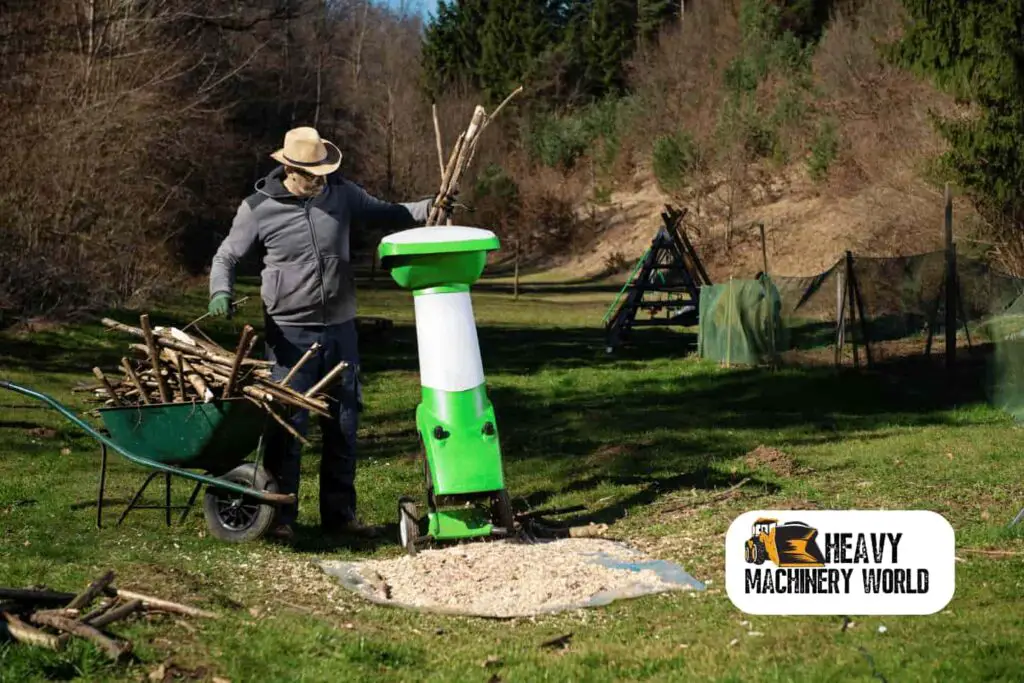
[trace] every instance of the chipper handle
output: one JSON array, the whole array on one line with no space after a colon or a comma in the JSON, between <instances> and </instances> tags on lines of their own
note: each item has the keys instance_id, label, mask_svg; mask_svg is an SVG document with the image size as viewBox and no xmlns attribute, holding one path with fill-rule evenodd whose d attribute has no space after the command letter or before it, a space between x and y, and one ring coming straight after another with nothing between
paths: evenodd
<instances>
[{"instance_id":1,"label":"chipper handle","mask_svg":"<svg viewBox=\"0 0 1024 683\"><path fill-rule=\"evenodd\" d=\"M37 399L48 404L99 441L122 455L133 463L168 473L174 474L218 488L249 496L269 504L293 504L296 500L295 494L285 494L262 491L224 480L168 465L141 457L126 450L81 419L52 397L6 380L0 380L0 387Z\"/></svg>"}]
</instances>

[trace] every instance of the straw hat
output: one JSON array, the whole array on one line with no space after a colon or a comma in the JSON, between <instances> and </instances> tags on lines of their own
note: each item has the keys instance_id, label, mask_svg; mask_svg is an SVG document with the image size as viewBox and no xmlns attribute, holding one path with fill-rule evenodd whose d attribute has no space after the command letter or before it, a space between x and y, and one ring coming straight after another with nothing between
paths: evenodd
<instances>
[{"instance_id":1,"label":"straw hat","mask_svg":"<svg viewBox=\"0 0 1024 683\"><path fill-rule=\"evenodd\" d=\"M316 129L309 127L299 127L288 131L285 136L283 147L270 155L283 165L296 167L315 175L327 175L338 169L343 155L338 148L330 142L322 139Z\"/></svg>"}]
</instances>

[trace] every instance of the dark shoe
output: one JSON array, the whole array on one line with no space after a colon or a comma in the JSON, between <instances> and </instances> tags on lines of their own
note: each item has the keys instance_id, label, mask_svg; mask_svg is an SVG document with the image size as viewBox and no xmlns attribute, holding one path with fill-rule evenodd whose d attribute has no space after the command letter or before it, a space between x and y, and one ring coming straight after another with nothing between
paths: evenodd
<instances>
[{"instance_id":1,"label":"dark shoe","mask_svg":"<svg viewBox=\"0 0 1024 683\"><path fill-rule=\"evenodd\" d=\"M350 520L346 522L326 524L322 525L324 532L329 535L355 536L362 538L377 538L383 533L383 528L379 526L367 525L360 520Z\"/></svg>"},{"instance_id":2,"label":"dark shoe","mask_svg":"<svg viewBox=\"0 0 1024 683\"><path fill-rule=\"evenodd\" d=\"M270 539L287 543L292 541L294 538L294 532L290 524L280 524L273 527L268 531L267 535Z\"/></svg>"}]
</instances>

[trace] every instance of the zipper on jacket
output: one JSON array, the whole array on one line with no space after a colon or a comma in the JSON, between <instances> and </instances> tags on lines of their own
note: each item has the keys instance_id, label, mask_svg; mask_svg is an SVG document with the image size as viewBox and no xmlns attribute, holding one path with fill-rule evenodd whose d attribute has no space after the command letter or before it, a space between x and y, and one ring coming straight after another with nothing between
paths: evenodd
<instances>
[{"instance_id":1,"label":"zipper on jacket","mask_svg":"<svg viewBox=\"0 0 1024 683\"><path fill-rule=\"evenodd\" d=\"M309 207L313 199L311 198L304 203L304 210L307 224L316 256L316 265L319 278L319 282L321 294L321 299L322 309L321 307L322 322L326 325L326 294L324 284L324 278L321 260L321 256L315 234L315 230L311 219Z\"/></svg>"}]
</instances>

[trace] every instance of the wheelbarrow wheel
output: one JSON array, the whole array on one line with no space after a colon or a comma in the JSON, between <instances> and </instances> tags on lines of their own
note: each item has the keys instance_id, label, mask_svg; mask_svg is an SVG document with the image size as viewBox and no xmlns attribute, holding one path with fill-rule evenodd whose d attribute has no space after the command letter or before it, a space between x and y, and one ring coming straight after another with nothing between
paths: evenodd
<instances>
[{"instance_id":1,"label":"wheelbarrow wheel","mask_svg":"<svg viewBox=\"0 0 1024 683\"><path fill-rule=\"evenodd\" d=\"M276 513L276 506L262 502L232 491L209 486L206 490L204 498L204 515L211 533L220 540L238 543L256 540L267 532L274 520ZM271 492L277 492L278 488L276 483L267 471L253 463L245 463L219 477L229 482Z\"/></svg>"},{"instance_id":2,"label":"wheelbarrow wheel","mask_svg":"<svg viewBox=\"0 0 1024 683\"><path fill-rule=\"evenodd\" d=\"M416 555L417 551L416 546L416 541L418 538L419 532L416 506L412 499L407 497L402 497L399 501L398 509L399 515L399 541L409 555Z\"/></svg>"}]
</instances>

